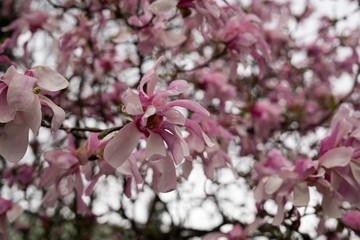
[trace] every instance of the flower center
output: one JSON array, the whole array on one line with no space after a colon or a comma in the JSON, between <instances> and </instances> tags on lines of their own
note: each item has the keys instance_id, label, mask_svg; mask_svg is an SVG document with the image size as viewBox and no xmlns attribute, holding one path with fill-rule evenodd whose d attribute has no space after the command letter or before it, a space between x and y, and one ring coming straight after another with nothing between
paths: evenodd
<instances>
[{"instance_id":1,"label":"flower center","mask_svg":"<svg viewBox=\"0 0 360 240\"><path fill-rule=\"evenodd\" d=\"M163 119L163 117L155 114L153 115L149 117L148 117L146 126L149 130L150 129L158 128L160 124Z\"/></svg>"}]
</instances>

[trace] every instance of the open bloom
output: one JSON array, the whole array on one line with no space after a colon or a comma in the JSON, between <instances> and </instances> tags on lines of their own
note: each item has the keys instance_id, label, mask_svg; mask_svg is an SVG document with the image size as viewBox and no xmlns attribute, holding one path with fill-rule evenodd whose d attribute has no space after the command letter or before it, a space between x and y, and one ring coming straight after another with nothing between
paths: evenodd
<instances>
[{"instance_id":1,"label":"open bloom","mask_svg":"<svg viewBox=\"0 0 360 240\"><path fill-rule=\"evenodd\" d=\"M165 91L154 91L158 81L156 71L163 58L160 58L152 69L145 74L141 80L137 92L128 89L123 96L123 111L133 116L134 120L130 123L125 125L109 142L106 146L104 152L104 159L116 168L122 165L129 157L139 142L140 138L144 136L147 140L147 145L145 151L145 157L148 161L151 157L160 156L166 158L170 157L177 164L190 155L187 142L183 139L180 127L185 127L187 131L198 136L200 141L202 141L208 146L212 146L213 144L208 136L202 130L199 124L185 117L176 107L181 107L205 116L209 116L209 112L197 103L192 101L183 99L179 100L169 101L168 98L183 93L187 90L188 86L187 82L183 80L176 80L171 83Z\"/></svg>"},{"instance_id":2,"label":"open bloom","mask_svg":"<svg viewBox=\"0 0 360 240\"><path fill-rule=\"evenodd\" d=\"M48 98L40 93L45 90L47 93L56 92L67 87L69 82L59 74L50 68L43 66L36 66L29 70L24 74L19 74L16 70L12 65L0 79L0 155L10 162L19 162L25 154L28 144L29 128L36 136L41 125L42 115L41 106L48 106L54 113L51 124L52 131L56 131L60 126L65 117L65 112Z\"/></svg>"},{"instance_id":3,"label":"open bloom","mask_svg":"<svg viewBox=\"0 0 360 240\"><path fill-rule=\"evenodd\" d=\"M82 198L83 193L88 196L91 195L95 185L101 176L111 174L114 169L103 160L101 153L107 140L98 140L98 133L91 133L86 141L78 148L76 148L72 137L68 136L69 144L65 150L53 150L45 153L44 157L49 166L45 168L40 181L40 186L44 187L47 192L43 200L43 205L46 207L52 207L57 200L67 196L74 191L76 195L77 211L78 213L82 213L86 211L86 205ZM96 161L99 169L96 174L93 170L93 162ZM85 188L84 179L89 182L88 186Z\"/></svg>"}]
</instances>

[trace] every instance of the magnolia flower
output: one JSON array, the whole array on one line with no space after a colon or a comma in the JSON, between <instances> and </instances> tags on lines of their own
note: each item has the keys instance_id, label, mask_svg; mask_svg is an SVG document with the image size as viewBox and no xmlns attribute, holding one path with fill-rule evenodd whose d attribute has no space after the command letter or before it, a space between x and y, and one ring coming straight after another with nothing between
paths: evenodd
<instances>
[{"instance_id":1,"label":"magnolia flower","mask_svg":"<svg viewBox=\"0 0 360 240\"><path fill-rule=\"evenodd\" d=\"M189 148L182 136L180 127L185 127L187 131L191 132L199 137L199 140L204 142L208 146L214 145L209 138L202 130L198 123L186 118L176 107L181 107L197 113L204 116L209 116L209 112L197 103L190 100L179 100L169 101L168 98L183 93L187 90L188 86L187 82L183 80L176 80L171 83L165 91L154 91L158 81L156 71L163 59L161 57L156 63L153 69L149 70L143 77L140 82L137 92L128 89L122 96L124 105L123 111L133 116L134 120L130 123L126 124L109 142L106 146L104 152L104 159L108 162L115 168L121 166L129 157L142 137L147 138L147 145L145 151L145 157L148 161L152 156L161 156L165 158L169 155L177 165L183 160L183 158L189 156Z\"/></svg>"},{"instance_id":2,"label":"magnolia flower","mask_svg":"<svg viewBox=\"0 0 360 240\"><path fill-rule=\"evenodd\" d=\"M19 74L16 70L12 65L0 79L0 155L7 160L13 162L17 162L21 160L27 150L28 142L29 128L37 136L41 123L42 117L41 106L48 106L54 113L51 124L51 129L54 133L60 126L65 118L65 112L48 98L41 94L42 91L49 92L56 92L69 86L67 80L58 73L48 67L42 66L36 66L29 70L24 74Z\"/></svg>"},{"instance_id":3,"label":"magnolia flower","mask_svg":"<svg viewBox=\"0 0 360 240\"><path fill-rule=\"evenodd\" d=\"M76 148L72 137L68 136L69 144L66 150L55 150L46 152L44 157L49 166L44 169L44 173L41 177L40 185L46 188L47 192L43 200L43 206L53 206L57 199L68 195L75 190L77 205L77 212L81 213L86 210L86 206L82 198L84 192L87 196L91 195L95 185L101 176L110 174L115 170L102 159L102 154L103 148L107 140L98 140L98 133L91 133L88 139L78 148ZM94 174L89 160L97 160L99 171L95 174ZM84 174L85 179L90 182L86 188L81 174Z\"/></svg>"}]
</instances>

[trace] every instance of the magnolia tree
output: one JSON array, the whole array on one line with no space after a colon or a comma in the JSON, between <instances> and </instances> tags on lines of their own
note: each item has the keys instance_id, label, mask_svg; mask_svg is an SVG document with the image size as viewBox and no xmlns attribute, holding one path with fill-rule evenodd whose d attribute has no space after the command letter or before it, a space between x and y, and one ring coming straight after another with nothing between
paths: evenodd
<instances>
[{"instance_id":1,"label":"magnolia tree","mask_svg":"<svg viewBox=\"0 0 360 240\"><path fill-rule=\"evenodd\" d=\"M360 94L359 77L360 1L162 0L49 0L45 1L3 0L0 4L0 158L1 165L0 239L230 239L344 239L355 238L360 231Z\"/></svg>"}]
</instances>

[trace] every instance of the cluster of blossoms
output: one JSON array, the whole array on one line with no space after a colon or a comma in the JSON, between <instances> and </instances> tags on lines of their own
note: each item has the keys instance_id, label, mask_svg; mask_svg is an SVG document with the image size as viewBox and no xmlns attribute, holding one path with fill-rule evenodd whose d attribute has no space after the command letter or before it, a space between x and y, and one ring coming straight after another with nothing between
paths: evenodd
<instances>
[{"instance_id":1,"label":"cluster of blossoms","mask_svg":"<svg viewBox=\"0 0 360 240\"><path fill-rule=\"evenodd\" d=\"M28 238L47 239L71 218L78 234L93 229L100 217L108 217L97 212L97 206L102 183L116 183L122 192L114 202L122 204L106 208L122 220L121 226L135 234L137 239L186 239L205 235L204 239L244 239L262 236L273 239L310 238L297 227L304 218L296 208L307 206L316 212L319 219L318 230L311 238L336 232L350 238L353 230L358 234L360 176L359 83L359 47L360 31L358 26L343 27L347 21L359 13L359 4L354 0L344 0L353 11L344 16L319 16L316 1L308 0L301 9L301 1L177 0L56 0L40 1L2 0L0 5L0 239L5 232L5 220L12 222L20 213L23 205L26 217L15 222L15 231L32 235L36 230L21 224L32 218L47 230L42 235ZM210 204L221 220L218 225L209 220L210 235L189 224L196 218L196 206L204 213ZM137 219L136 208L143 198L149 199L148 218L145 224ZM329 127L331 133L325 139L318 138L314 144L302 143L320 129ZM279 209L275 215L267 211L265 201L273 199ZM309 24L314 19L314 33L302 37L301 30ZM317 206L310 204L313 190L324 196ZM337 228L333 231L323 224L328 217L336 218ZM347 92L337 91L337 84L343 85L343 78L352 83ZM247 189L245 194L232 193L222 191L234 186L238 190ZM253 192L257 202L239 203ZM187 199L188 183L194 191L195 201ZM45 140L47 131L39 131L41 126L51 129L52 135ZM177 189L176 199L169 200L174 194L161 194ZM161 56L149 71L145 71L157 56ZM184 213L178 213L179 206L190 206ZM291 201L294 206L289 212L285 205ZM32 204L32 198L43 204ZM22 74L15 69L28 69ZM51 63L55 70L44 66ZM8 190L22 194L7 194ZM169 215L172 223L166 227Z\"/></svg>"},{"instance_id":2,"label":"cluster of blossoms","mask_svg":"<svg viewBox=\"0 0 360 240\"><path fill-rule=\"evenodd\" d=\"M309 191L309 187L315 187L317 191L323 195L321 205L325 214L334 218L339 218L343 216L342 203L346 201L355 208L359 207L360 178L359 145L359 128L358 119L352 116L349 108L342 105L331 121L331 134L321 141L320 150L318 158L314 160L310 159L305 159L297 160L293 163L282 155L279 150L273 149L269 151L266 161L257 163L255 169L257 176L259 182L255 191L255 198L259 202L269 199L274 199L278 207L278 210L273 222L275 224L279 224L283 221L284 215L284 206L287 201L291 201L297 207L303 207L308 205L310 198Z\"/></svg>"}]
</instances>

